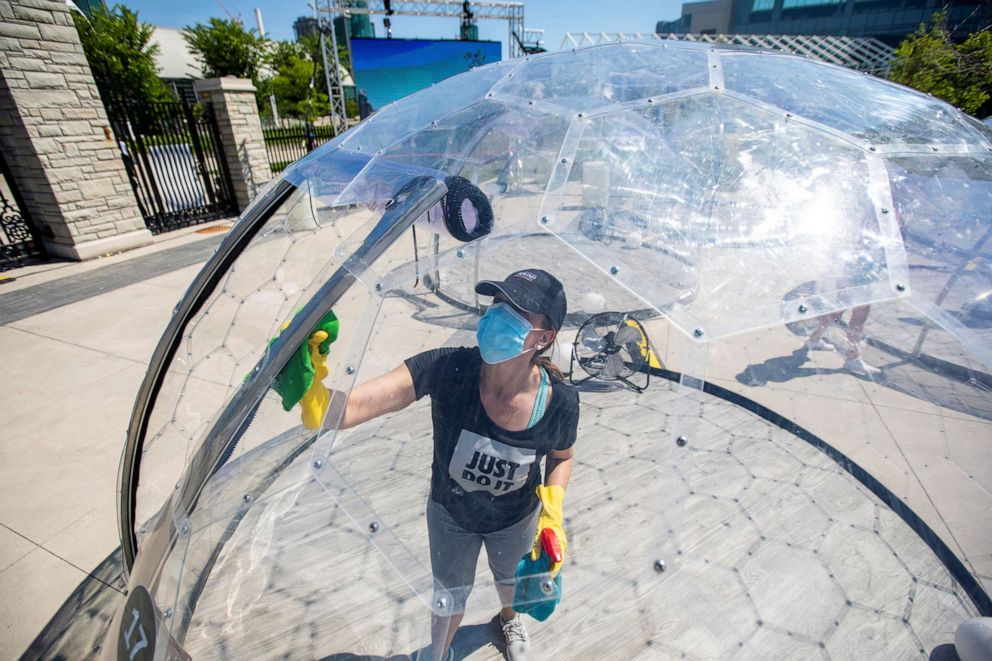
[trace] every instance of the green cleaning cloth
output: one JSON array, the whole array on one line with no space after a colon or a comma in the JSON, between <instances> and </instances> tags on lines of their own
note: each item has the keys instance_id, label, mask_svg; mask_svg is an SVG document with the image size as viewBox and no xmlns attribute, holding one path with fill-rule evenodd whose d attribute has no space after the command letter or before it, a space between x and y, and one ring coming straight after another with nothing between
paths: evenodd
<instances>
[{"instance_id":1,"label":"green cleaning cloth","mask_svg":"<svg viewBox=\"0 0 992 661\"><path fill-rule=\"evenodd\" d=\"M300 401L310 388L313 382L315 371L311 358L308 343L304 342L298 348L273 382L273 388L281 397L283 409L288 412ZM339 328L339 322L332 310L328 312L311 332L311 336L319 331L324 331L328 337L318 345L319 355L324 356L328 355L330 344L337 339ZM288 326L288 322L283 326L283 330ZM277 339L272 338L270 345Z\"/></svg>"}]
</instances>

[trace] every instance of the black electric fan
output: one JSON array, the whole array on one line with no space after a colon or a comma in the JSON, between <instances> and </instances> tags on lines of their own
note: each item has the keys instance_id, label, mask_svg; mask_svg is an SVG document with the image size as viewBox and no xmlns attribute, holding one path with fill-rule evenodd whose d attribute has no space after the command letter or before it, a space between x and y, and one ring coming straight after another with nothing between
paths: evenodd
<instances>
[{"instance_id":1,"label":"black electric fan","mask_svg":"<svg viewBox=\"0 0 992 661\"><path fill-rule=\"evenodd\" d=\"M577 386L591 380L606 382L619 382L640 394L649 386L650 373L646 366L652 353L647 334L641 324L626 312L603 312L592 316L583 323L574 340L570 365L570 381ZM629 379L638 373L643 374L645 379L643 385L637 385ZM579 365L587 376L576 380L575 362Z\"/></svg>"}]
</instances>

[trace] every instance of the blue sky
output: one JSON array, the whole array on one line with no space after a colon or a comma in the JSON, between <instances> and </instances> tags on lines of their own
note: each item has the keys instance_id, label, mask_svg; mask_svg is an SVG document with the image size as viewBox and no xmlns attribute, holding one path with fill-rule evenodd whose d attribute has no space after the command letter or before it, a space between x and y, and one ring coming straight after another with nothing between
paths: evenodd
<instances>
[{"instance_id":1,"label":"blue sky","mask_svg":"<svg viewBox=\"0 0 992 661\"><path fill-rule=\"evenodd\" d=\"M649 2L634 0L532 0L525 3L525 25L529 28L545 28L544 45L550 50L558 50L566 32L653 32L657 20L671 20L680 16L682 0L656 0ZM137 11L142 20L164 27L182 27L206 20L212 16L227 18L229 13L240 16L246 26L255 27L254 8L261 8L266 33L273 39L293 39L292 23L298 16L313 14L306 0L125 0L124 4ZM448 19L395 16L393 20L393 36L404 38L456 38L458 31L458 19ZM504 42L504 55L508 32L506 21L486 20L478 22L480 38ZM385 36L381 16L375 16L376 36Z\"/></svg>"}]
</instances>

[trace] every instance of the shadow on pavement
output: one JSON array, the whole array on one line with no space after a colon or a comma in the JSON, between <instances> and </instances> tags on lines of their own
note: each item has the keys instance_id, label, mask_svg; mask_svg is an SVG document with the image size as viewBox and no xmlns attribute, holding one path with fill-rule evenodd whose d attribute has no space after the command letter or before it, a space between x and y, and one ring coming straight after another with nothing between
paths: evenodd
<instances>
[{"instance_id":1,"label":"shadow on pavement","mask_svg":"<svg viewBox=\"0 0 992 661\"><path fill-rule=\"evenodd\" d=\"M808 360L808 352L804 346L787 355L768 359L762 363L749 365L739 374L735 378L742 384L752 386L762 386L770 382L784 383L798 378L833 372L840 372L844 370L827 370L820 368L803 368L802 365Z\"/></svg>"},{"instance_id":2,"label":"shadow on pavement","mask_svg":"<svg viewBox=\"0 0 992 661\"><path fill-rule=\"evenodd\" d=\"M494 633L499 629L495 625L495 617L487 623L459 627L452 642L452 647L455 660L463 659L485 646L491 644L501 653L505 652L496 642L498 638ZM411 655L395 655L387 657L372 655L360 655L349 653L337 653L324 657L319 661L430 661L427 648L414 651Z\"/></svg>"},{"instance_id":3,"label":"shadow on pavement","mask_svg":"<svg viewBox=\"0 0 992 661\"><path fill-rule=\"evenodd\" d=\"M951 644L943 644L934 648L929 655L929 661L961 661L956 651L956 648Z\"/></svg>"},{"instance_id":4,"label":"shadow on pavement","mask_svg":"<svg viewBox=\"0 0 992 661\"><path fill-rule=\"evenodd\" d=\"M123 603L125 586L123 574L121 549L118 547L80 584L26 650L21 659L38 659L75 661L95 658L116 610Z\"/></svg>"},{"instance_id":5,"label":"shadow on pavement","mask_svg":"<svg viewBox=\"0 0 992 661\"><path fill-rule=\"evenodd\" d=\"M771 383L783 383L799 378L841 373L851 375L863 380L870 380L878 384L933 404L987 420L992 420L992 405L987 395L992 379L986 374L924 354L912 355L880 342L872 341L863 350L864 358L868 363L881 369L881 373L873 377L857 374L842 368L838 369L802 366L809 360L809 351L803 346L787 355L770 358L759 364L748 365L734 378L743 385L758 387Z\"/></svg>"}]
</instances>

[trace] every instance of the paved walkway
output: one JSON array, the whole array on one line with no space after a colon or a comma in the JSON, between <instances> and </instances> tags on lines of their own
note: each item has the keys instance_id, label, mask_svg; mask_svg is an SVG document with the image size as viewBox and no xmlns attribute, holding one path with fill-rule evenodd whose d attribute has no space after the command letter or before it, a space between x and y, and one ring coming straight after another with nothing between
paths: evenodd
<instances>
[{"instance_id":1,"label":"paved walkway","mask_svg":"<svg viewBox=\"0 0 992 661\"><path fill-rule=\"evenodd\" d=\"M122 589L116 511L118 463L133 401L152 352L172 310L199 267L217 246L223 233L201 234L196 231L230 223L223 221L157 237L153 246L85 263L51 262L0 273L0 361L5 385L3 403L4 434L0 446L0 616L0 658L13 658L25 652L44 628L45 634L28 656L51 658L59 648L67 658L82 658L64 645L98 638L92 621L68 635L72 620L65 617L102 604L107 613Z\"/></svg>"}]
</instances>

